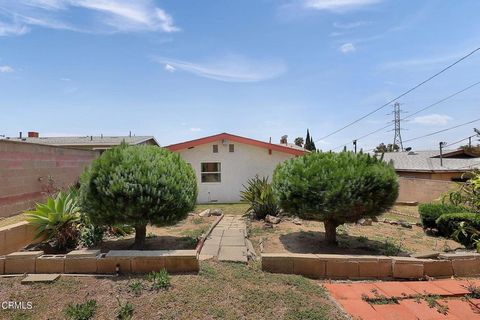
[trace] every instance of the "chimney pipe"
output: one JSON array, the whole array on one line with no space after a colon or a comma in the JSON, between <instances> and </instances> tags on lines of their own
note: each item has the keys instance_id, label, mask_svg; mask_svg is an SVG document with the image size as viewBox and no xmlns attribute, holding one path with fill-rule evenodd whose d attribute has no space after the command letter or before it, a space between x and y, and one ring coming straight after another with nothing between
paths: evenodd
<instances>
[{"instance_id":1,"label":"chimney pipe","mask_svg":"<svg viewBox=\"0 0 480 320\"><path fill-rule=\"evenodd\" d=\"M22 132L20 130L19 134L19 138L22 139Z\"/></svg>"}]
</instances>

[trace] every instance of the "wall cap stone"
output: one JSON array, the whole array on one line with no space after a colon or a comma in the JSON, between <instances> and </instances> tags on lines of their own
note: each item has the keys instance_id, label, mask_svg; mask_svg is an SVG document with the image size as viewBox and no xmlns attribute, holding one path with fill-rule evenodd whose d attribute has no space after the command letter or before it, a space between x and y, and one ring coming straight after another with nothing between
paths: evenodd
<instances>
[{"instance_id":1,"label":"wall cap stone","mask_svg":"<svg viewBox=\"0 0 480 320\"><path fill-rule=\"evenodd\" d=\"M66 258L68 259L77 258L86 258L90 257L93 258L97 257L100 253L100 250L93 250L84 249L80 250L75 250L70 252L66 254Z\"/></svg>"},{"instance_id":2,"label":"wall cap stone","mask_svg":"<svg viewBox=\"0 0 480 320\"><path fill-rule=\"evenodd\" d=\"M18 252L14 252L7 255L6 254L6 259L10 260L17 259L23 259L30 258L32 259L37 258L44 254L44 252L42 251L22 251Z\"/></svg>"},{"instance_id":3,"label":"wall cap stone","mask_svg":"<svg viewBox=\"0 0 480 320\"><path fill-rule=\"evenodd\" d=\"M479 253L469 252L463 252L459 253L443 253L439 255L439 258L442 259L452 260L453 259L471 259L480 258L480 254Z\"/></svg>"}]
</instances>

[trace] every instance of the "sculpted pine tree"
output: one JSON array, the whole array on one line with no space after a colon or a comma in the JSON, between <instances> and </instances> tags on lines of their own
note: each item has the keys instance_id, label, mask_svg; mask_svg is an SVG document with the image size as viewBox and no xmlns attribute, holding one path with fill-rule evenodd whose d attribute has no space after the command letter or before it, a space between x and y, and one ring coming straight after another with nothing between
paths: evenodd
<instances>
[{"instance_id":1,"label":"sculpted pine tree","mask_svg":"<svg viewBox=\"0 0 480 320\"><path fill-rule=\"evenodd\" d=\"M80 198L82 211L86 213L95 224L101 225L128 224L134 226L136 233L134 247L141 250L144 246L146 237L146 226L150 224L158 226L172 225L185 218L194 207L197 195L197 186L194 170L180 156L165 149L154 146L129 146L123 143L121 146L105 151L100 157L93 161L92 165L84 172L81 178Z\"/></svg>"},{"instance_id":2,"label":"sculpted pine tree","mask_svg":"<svg viewBox=\"0 0 480 320\"><path fill-rule=\"evenodd\" d=\"M381 214L393 206L398 195L399 186L393 166L367 154L347 152L337 153L325 153L317 152L286 161L278 165L273 174L273 189L280 203L281 208L304 219L324 222L326 241L330 244L336 244L336 228L343 223L354 222L363 217L373 217Z\"/></svg>"}]
</instances>

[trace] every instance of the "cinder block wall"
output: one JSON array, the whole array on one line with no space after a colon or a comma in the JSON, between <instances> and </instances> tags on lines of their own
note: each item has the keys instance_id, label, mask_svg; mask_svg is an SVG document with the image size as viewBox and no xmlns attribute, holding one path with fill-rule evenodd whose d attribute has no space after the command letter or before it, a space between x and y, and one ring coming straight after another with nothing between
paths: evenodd
<instances>
[{"instance_id":1,"label":"cinder block wall","mask_svg":"<svg viewBox=\"0 0 480 320\"><path fill-rule=\"evenodd\" d=\"M100 154L96 151L71 149L21 142L17 142L6 140L0 140L0 217L5 217L17 214L33 206L34 203L43 199L51 184L49 180L56 186L62 188L67 187L76 182L86 166Z\"/></svg>"},{"instance_id":2,"label":"cinder block wall","mask_svg":"<svg viewBox=\"0 0 480 320\"><path fill-rule=\"evenodd\" d=\"M417 202L422 203L431 202L438 199L442 197L442 195L450 190L454 190L456 186L454 182L438 180L434 180L413 178L409 178L399 177L399 183L400 189L399 196L397 201L404 202Z\"/></svg>"}]
</instances>

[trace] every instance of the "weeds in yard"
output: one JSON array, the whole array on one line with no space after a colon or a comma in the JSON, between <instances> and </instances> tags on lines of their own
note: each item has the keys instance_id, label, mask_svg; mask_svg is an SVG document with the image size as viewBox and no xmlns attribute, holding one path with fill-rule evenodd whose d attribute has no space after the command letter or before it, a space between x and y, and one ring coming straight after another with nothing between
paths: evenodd
<instances>
[{"instance_id":1,"label":"weeds in yard","mask_svg":"<svg viewBox=\"0 0 480 320\"><path fill-rule=\"evenodd\" d=\"M203 226L195 229L191 229L183 231L182 234L183 235L190 238L199 239L207 230L207 226Z\"/></svg>"},{"instance_id":2,"label":"weeds in yard","mask_svg":"<svg viewBox=\"0 0 480 320\"><path fill-rule=\"evenodd\" d=\"M358 238L357 236L357 241L363 244L367 242L368 240L368 238L364 236L359 236Z\"/></svg>"},{"instance_id":3,"label":"weeds in yard","mask_svg":"<svg viewBox=\"0 0 480 320\"><path fill-rule=\"evenodd\" d=\"M291 310L286 314L285 319L290 320L326 320L330 319L325 309L321 307L318 307L314 308L299 310Z\"/></svg>"},{"instance_id":4,"label":"weeds in yard","mask_svg":"<svg viewBox=\"0 0 480 320\"><path fill-rule=\"evenodd\" d=\"M345 224L341 224L343 225L338 226L336 230L337 231L337 235L341 236L344 235L348 235L348 228Z\"/></svg>"},{"instance_id":5,"label":"weeds in yard","mask_svg":"<svg viewBox=\"0 0 480 320\"><path fill-rule=\"evenodd\" d=\"M164 290L168 289L171 285L170 280L170 276L166 270L164 269L161 270L157 272L152 272L147 275L147 280L151 282L152 282L152 289L155 290Z\"/></svg>"},{"instance_id":6,"label":"weeds in yard","mask_svg":"<svg viewBox=\"0 0 480 320\"><path fill-rule=\"evenodd\" d=\"M370 290L374 295L374 297L370 297L366 294L362 294L362 300L363 300L370 304L384 305L389 304L397 304L399 303L397 298L393 297L387 297L383 295L378 293L379 292L375 289Z\"/></svg>"},{"instance_id":7,"label":"weeds in yard","mask_svg":"<svg viewBox=\"0 0 480 320\"><path fill-rule=\"evenodd\" d=\"M192 223L196 225L201 224L205 221L202 220L204 219L200 217L196 217L192 219Z\"/></svg>"},{"instance_id":8,"label":"weeds in yard","mask_svg":"<svg viewBox=\"0 0 480 320\"><path fill-rule=\"evenodd\" d=\"M467 286L463 286L469 291L469 295L468 293L467 296L469 298L477 299L480 299L480 287L476 285L473 283L468 283L468 285Z\"/></svg>"},{"instance_id":9,"label":"weeds in yard","mask_svg":"<svg viewBox=\"0 0 480 320\"><path fill-rule=\"evenodd\" d=\"M282 283L290 286L294 287L300 291L306 293L311 293L322 296L325 294L325 289L323 286L319 285L304 277L297 275L286 275L281 278Z\"/></svg>"},{"instance_id":10,"label":"weeds in yard","mask_svg":"<svg viewBox=\"0 0 480 320\"><path fill-rule=\"evenodd\" d=\"M16 313L12 315L11 320L28 320L32 319L31 315L27 313Z\"/></svg>"},{"instance_id":11,"label":"weeds in yard","mask_svg":"<svg viewBox=\"0 0 480 320\"><path fill-rule=\"evenodd\" d=\"M132 293L132 294L136 296L140 296L142 292L143 288L143 286L142 282L138 281L139 280L134 280L128 284L129 289L128 291Z\"/></svg>"},{"instance_id":12,"label":"weeds in yard","mask_svg":"<svg viewBox=\"0 0 480 320\"><path fill-rule=\"evenodd\" d=\"M155 238L156 236L157 235L151 232L149 232L146 236L146 238Z\"/></svg>"},{"instance_id":13,"label":"weeds in yard","mask_svg":"<svg viewBox=\"0 0 480 320\"><path fill-rule=\"evenodd\" d=\"M199 275L202 276L209 278L214 278L217 276L217 272L211 265L207 264L201 264L200 268Z\"/></svg>"},{"instance_id":14,"label":"weeds in yard","mask_svg":"<svg viewBox=\"0 0 480 320\"><path fill-rule=\"evenodd\" d=\"M72 320L87 320L92 319L96 312L97 308L97 300L91 299L83 303L77 304L68 304L64 311L66 318Z\"/></svg>"},{"instance_id":15,"label":"weeds in yard","mask_svg":"<svg viewBox=\"0 0 480 320\"><path fill-rule=\"evenodd\" d=\"M134 311L134 305L129 302L121 303L121 301L117 298L118 303L119 305L119 309L117 310L116 319L119 320L128 320L132 319Z\"/></svg>"},{"instance_id":16,"label":"weeds in yard","mask_svg":"<svg viewBox=\"0 0 480 320\"><path fill-rule=\"evenodd\" d=\"M384 255L391 256L396 256L401 252L405 250L405 246L401 243L388 238L380 245L379 249Z\"/></svg>"},{"instance_id":17,"label":"weeds in yard","mask_svg":"<svg viewBox=\"0 0 480 320\"><path fill-rule=\"evenodd\" d=\"M438 299L440 299L440 296L436 295L420 295L420 294L416 296L415 295L414 300L418 303L420 303L422 298L425 302L426 302L429 308L434 308L440 313L444 315L447 315L449 309L447 305L438 303Z\"/></svg>"}]
</instances>

